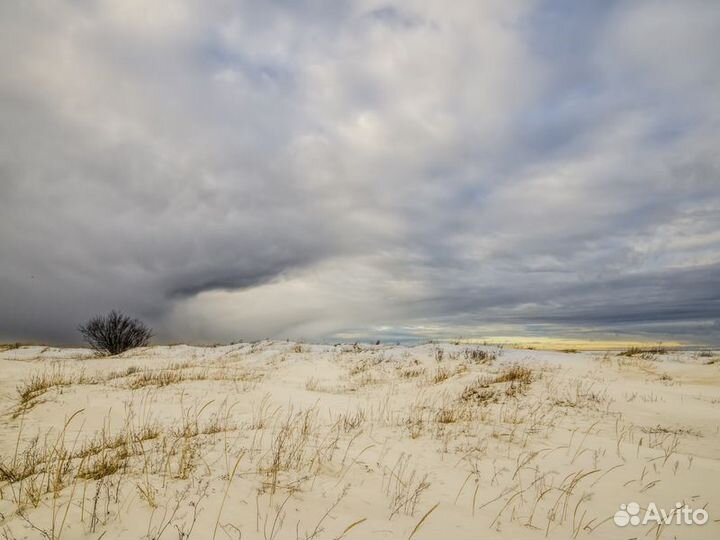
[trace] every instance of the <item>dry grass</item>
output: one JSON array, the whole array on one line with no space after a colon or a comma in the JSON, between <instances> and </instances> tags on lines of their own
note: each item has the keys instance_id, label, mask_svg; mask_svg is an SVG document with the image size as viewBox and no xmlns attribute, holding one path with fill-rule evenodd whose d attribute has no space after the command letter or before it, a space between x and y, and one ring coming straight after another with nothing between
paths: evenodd
<instances>
[{"instance_id":1,"label":"dry grass","mask_svg":"<svg viewBox=\"0 0 720 540\"><path fill-rule=\"evenodd\" d=\"M496 366L494 354L478 349L428 347L397 355L392 351L334 348L338 368L305 378L311 372L293 371L286 381L271 371L285 369L286 343L262 371L237 367L247 356L236 351L209 363L202 357L176 364L133 366L90 376L61 364L33 374L18 387L18 403L38 403L50 390L90 383L140 402L139 412L109 412L100 430L83 429L90 411L78 411L60 429L25 437L21 423L43 411L22 409L15 453L0 459L0 488L7 536L59 539L63 536L111 537L125 513L147 518L145 538L299 538L312 539L370 535L373 530L391 530L394 536L415 537L430 521L463 516L491 534L506 535L508 523L526 528L529 536L579 538L590 534L606 517L589 502L597 486L606 487L621 478L642 493L650 492L693 463L684 456L686 438L702 444L713 434L688 427L634 425L615 412L605 382L566 375L552 366L513 364ZM243 392L213 381L258 382L265 373L273 393ZM644 362L641 356L623 356L597 368L617 370L615 363L634 367ZM358 495L371 506L376 515L354 510ZM655 403L663 397L639 392L629 398ZM286 383L293 396L277 393L276 386ZM597 441L615 435L609 449ZM448 500L448 485L455 505L433 502ZM189 383L213 380L206 386ZM247 507L256 514L248 520Z\"/></svg>"},{"instance_id":2,"label":"dry grass","mask_svg":"<svg viewBox=\"0 0 720 540\"><path fill-rule=\"evenodd\" d=\"M473 417L471 409L455 401L451 403L445 404L439 407L435 413L435 422L439 424L454 424L463 421L470 421Z\"/></svg>"},{"instance_id":3,"label":"dry grass","mask_svg":"<svg viewBox=\"0 0 720 540\"><path fill-rule=\"evenodd\" d=\"M485 404L497 401L498 397L497 392L490 387L491 382L485 377L479 377L474 381L465 387L460 396L460 400L467 403L478 404Z\"/></svg>"},{"instance_id":4,"label":"dry grass","mask_svg":"<svg viewBox=\"0 0 720 540\"><path fill-rule=\"evenodd\" d=\"M365 409L359 408L352 412L348 412L340 415L338 421L341 428L344 433L348 433L359 429L366 420L366 414Z\"/></svg>"},{"instance_id":5,"label":"dry grass","mask_svg":"<svg viewBox=\"0 0 720 540\"><path fill-rule=\"evenodd\" d=\"M582 408L590 410L607 411L614 400L609 396L607 385L601 385L596 382L584 377L570 377L563 380L563 384L558 387L553 379L546 381L545 387L549 402L559 407L576 408Z\"/></svg>"},{"instance_id":6,"label":"dry grass","mask_svg":"<svg viewBox=\"0 0 720 540\"><path fill-rule=\"evenodd\" d=\"M386 469L384 477L384 491L390 498L389 510L390 509L389 519L400 513L413 516L421 496L431 485L426 474L419 474L416 469L410 467L410 456L402 453L398 458L394 466L390 469Z\"/></svg>"},{"instance_id":7,"label":"dry grass","mask_svg":"<svg viewBox=\"0 0 720 540\"><path fill-rule=\"evenodd\" d=\"M618 356L632 357L635 356L646 356L651 357L654 355L663 355L668 353L668 351L665 347L659 346L652 348L644 348L636 346L633 346L618 353Z\"/></svg>"},{"instance_id":8,"label":"dry grass","mask_svg":"<svg viewBox=\"0 0 720 540\"><path fill-rule=\"evenodd\" d=\"M493 363L496 358L496 354L482 349L476 348L467 348L463 353L465 359L472 362L476 364L483 364L488 365Z\"/></svg>"},{"instance_id":9,"label":"dry grass","mask_svg":"<svg viewBox=\"0 0 720 540\"><path fill-rule=\"evenodd\" d=\"M30 378L17 387L17 391L20 405L25 405L36 399L45 393L52 389L59 388L76 384L87 384L95 382L88 378L82 373L76 374L70 373L60 365L56 365L48 370L40 372L33 373Z\"/></svg>"},{"instance_id":10,"label":"dry grass","mask_svg":"<svg viewBox=\"0 0 720 540\"><path fill-rule=\"evenodd\" d=\"M397 372L399 378L406 379L412 379L420 377L425 375L426 371L424 367L416 365L407 367L399 366Z\"/></svg>"},{"instance_id":11,"label":"dry grass","mask_svg":"<svg viewBox=\"0 0 720 540\"><path fill-rule=\"evenodd\" d=\"M431 384L439 384L444 382L451 377L452 373L448 368L442 366L438 366L430 375L429 380Z\"/></svg>"},{"instance_id":12,"label":"dry grass","mask_svg":"<svg viewBox=\"0 0 720 540\"><path fill-rule=\"evenodd\" d=\"M144 371L140 372L126 384L126 387L132 390L135 390L149 386L163 387L173 384L177 384L189 380L188 375L179 370L165 370L161 371ZM207 377L203 374L197 374L192 380L205 380Z\"/></svg>"},{"instance_id":13,"label":"dry grass","mask_svg":"<svg viewBox=\"0 0 720 540\"><path fill-rule=\"evenodd\" d=\"M256 472L262 480L261 492L273 495L280 490L292 494L301 489L304 484L311 483L324 470L331 468L340 449L340 440L346 432L355 430L366 420L364 411L343 415L328 427L321 424L318 408L314 407L297 412L289 410L282 416L275 416L276 420L270 434L269 447L261 454L257 464ZM341 462L335 465L343 472L354 437L347 444Z\"/></svg>"},{"instance_id":14,"label":"dry grass","mask_svg":"<svg viewBox=\"0 0 720 540\"><path fill-rule=\"evenodd\" d=\"M528 385L533 382L533 373L531 369L527 367L519 365L513 365L502 370L493 380L494 383L513 382Z\"/></svg>"},{"instance_id":15,"label":"dry grass","mask_svg":"<svg viewBox=\"0 0 720 540\"><path fill-rule=\"evenodd\" d=\"M53 438L48 434L45 438L33 437L21 446L22 424L19 431L15 454L11 459L0 461L0 492L9 491L13 500L21 510L27 506L37 507L45 495L51 493L55 499L64 488L81 480L100 480L113 476L125 476L134 458L147 465L152 461L146 441L162 439L155 449L161 454L155 457L154 471L172 470L176 478L188 478L193 468L198 446L197 437L234 429L223 409L217 411L208 421L200 422L199 418L205 407L185 412L181 426L164 428L150 418L146 418L138 425L132 409L128 410L124 425L119 431L112 432L106 426L82 443L77 438L68 441L68 429L85 411L80 409L66 421L61 431Z\"/></svg>"},{"instance_id":16,"label":"dry grass","mask_svg":"<svg viewBox=\"0 0 720 540\"><path fill-rule=\"evenodd\" d=\"M109 381L115 379L128 377L143 370L138 366L130 366L122 370L118 370L112 371L105 377L105 381Z\"/></svg>"},{"instance_id":17,"label":"dry grass","mask_svg":"<svg viewBox=\"0 0 720 540\"><path fill-rule=\"evenodd\" d=\"M149 386L162 387L193 381L204 381L208 380L253 383L262 379L262 374L254 372L227 368L213 368L207 367L200 369L187 369L192 366L187 367L171 367L167 369L135 371L133 376L125 383L125 387L135 390Z\"/></svg>"},{"instance_id":18,"label":"dry grass","mask_svg":"<svg viewBox=\"0 0 720 540\"><path fill-rule=\"evenodd\" d=\"M85 375L84 371L73 372L61 364L53 364L52 366L43 370L32 373L30 377L17 386L18 403L13 413L13 417L16 418L21 414L28 411L38 404L39 404L41 396L54 389L61 389L76 384L98 384L99 380Z\"/></svg>"}]
</instances>

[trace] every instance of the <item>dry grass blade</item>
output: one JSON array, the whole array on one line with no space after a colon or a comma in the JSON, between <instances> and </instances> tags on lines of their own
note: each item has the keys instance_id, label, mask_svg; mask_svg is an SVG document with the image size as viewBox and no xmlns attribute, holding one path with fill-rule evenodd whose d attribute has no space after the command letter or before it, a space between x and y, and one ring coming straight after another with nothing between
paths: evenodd
<instances>
[{"instance_id":1,"label":"dry grass blade","mask_svg":"<svg viewBox=\"0 0 720 540\"><path fill-rule=\"evenodd\" d=\"M351 530L363 523L368 519L366 518L362 518L347 526L339 536L335 537L335 539L333 540L340 540L346 536Z\"/></svg>"},{"instance_id":2,"label":"dry grass blade","mask_svg":"<svg viewBox=\"0 0 720 540\"><path fill-rule=\"evenodd\" d=\"M408 537L408 540L411 540L412 538L418 531L427 519L435 510L439 506L440 502L438 502L427 512L424 514L415 526L412 531Z\"/></svg>"}]
</instances>

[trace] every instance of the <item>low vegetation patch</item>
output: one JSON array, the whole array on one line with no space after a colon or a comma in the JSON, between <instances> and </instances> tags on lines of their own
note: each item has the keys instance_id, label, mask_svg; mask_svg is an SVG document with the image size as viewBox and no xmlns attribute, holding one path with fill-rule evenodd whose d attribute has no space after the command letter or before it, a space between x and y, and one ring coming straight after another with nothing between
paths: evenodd
<instances>
[{"instance_id":1,"label":"low vegetation patch","mask_svg":"<svg viewBox=\"0 0 720 540\"><path fill-rule=\"evenodd\" d=\"M470 361L476 364L491 364L496 358L496 354L482 349L476 348L467 348L463 353L466 360Z\"/></svg>"},{"instance_id":2,"label":"low vegetation patch","mask_svg":"<svg viewBox=\"0 0 720 540\"><path fill-rule=\"evenodd\" d=\"M478 404L484 404L497 401L497 392L490 387L490 383L487 378L483 377L477 379L465 387L460 396L460 400L467 403Z\"/></svg>"},{"instance_id":3,"label":"low vegetation patch","mask_svg":"<svg viewBox=\"0 0 720 540\"><path fill-rule=\"evenodd\" d=\"M434 384L438 384L443 382L447 380L451 375L451 373L449 369L442 367L437 367L430 377L430 382Z\"/></svg>"},{"instance_id":4,"label":"low vegetation patch","mask_svg":"<svg viewBox=\"0 0 720 540\"><path fill-rule=\"evenodd\" d=\"M150 386L159 387L163 387L184 382L209 380L239 382L254 382L258 381L262 378L262 374L258 373L233 369L224 369L220 368L216 369L204 368L199 370L189 371L185 370L181 367L171 366L171 368L160 370L133 371L134 377L130 378L126 385L127 388L134 390Z\"/></svg>"},{"instance_id":5,"label":"low vegetation patch","mask_svg":"<svg viewBox=\"0 0 720 540\"><path fill-rule=\"evenodd\" d=\"M70 386L74 384L97 384L99 381L95 378L86 376L84 372L76 373L71 373L62 366L56 365L48 370L40 372L33 373L28 380L22 382L16 389L18 396L18 405L13 415L15 417L19 416L22 412L29 410L39 403L39 398L50 390Z\"/></svg>"},{"instance_id":6,"label":"low vegetation patch","mask_svg":"<svg viewBox=\"0 0 720 540\"><path fill-rule=\"evenodd\" d=\"M410 379L419 377L425 374L425 368L421 366L412 366L408 367L402 368L399 370L398 377L406 379Z\"/></svg>"},{"instance_id":7,"label":"low vegetation patch","mask_svg":"<svg viewBox=\"0 0 720 540\"><path fill-rule=\"evenodd\" d=\"M634 346L618 353L618 356L632 357L635 356L660 355L667 354L667 349L663 347L659 346L654 348L645 348Z\"/></svg>"},{"instance_id":8,"label":"low vegetation patch","mask_svg":"<svg viewBox=\"0 0 720 540\"><path fill-rule=\"evenodd\" d=\"M533 373L531 369L524 366L514 365L504 369L494 378L493 382L497 383L508 382L515 382L529 385L533 380Z\"/></svg>"}]
</instances>

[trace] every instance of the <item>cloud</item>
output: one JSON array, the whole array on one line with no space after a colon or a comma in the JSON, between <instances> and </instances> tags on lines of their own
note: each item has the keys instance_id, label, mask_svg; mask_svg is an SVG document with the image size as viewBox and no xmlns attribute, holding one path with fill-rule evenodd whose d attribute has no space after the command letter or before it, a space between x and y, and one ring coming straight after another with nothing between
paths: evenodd
<instances>
[{"instance_id":1,"label":"cloud","mask_svg":"<svg viewBox=\"0 0 720 540\"><path fill-rule=\"evenodd\" d=\"M118 308L149 320L162 340L214 341L264 337L335 339L345 336L426 337L490 332L662 336L707 341L720 316L717 288L720 262L720 165L715 152L720 142L720 62L712 47L720 26L720 9L708 3L561 3L341 1L323 5L315 2L199 2L188 0L160 6L145 2L98 2L85 6L35 1L2 4L0 16L0 339L76 342L75 326L96 312Z\"/></svg>"}]
</instances>

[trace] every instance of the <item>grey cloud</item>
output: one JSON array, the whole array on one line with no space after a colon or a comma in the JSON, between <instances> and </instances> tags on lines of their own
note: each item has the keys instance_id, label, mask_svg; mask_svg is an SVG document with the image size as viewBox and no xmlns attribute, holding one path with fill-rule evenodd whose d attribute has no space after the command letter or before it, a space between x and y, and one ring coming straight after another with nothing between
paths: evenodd
<instances>
[{"instance_id":1,"label":"grey cloud","mask_svg":"<svg viewBox=\"0 0 720 540\"><path fill-rule=\"evenodd\" d=\"M149 319L163 340L211 340L265 336L333 339L343 335L427 336L431 327L444 335L486 331L494 325L524 333L666 336L710 341L720 315L717 293L720 238L719 121L720 64L712 43L720 27L720 10L708 3L482 4L471 2L408 4L365 2L188 2L160 11L143 2L78 4L3 3L0 15L0 338L73 343L76 324L96 312L116 307Z\"/></svg>"}]
</instances>

